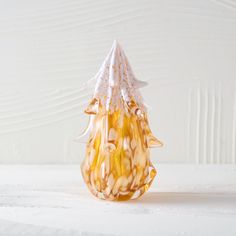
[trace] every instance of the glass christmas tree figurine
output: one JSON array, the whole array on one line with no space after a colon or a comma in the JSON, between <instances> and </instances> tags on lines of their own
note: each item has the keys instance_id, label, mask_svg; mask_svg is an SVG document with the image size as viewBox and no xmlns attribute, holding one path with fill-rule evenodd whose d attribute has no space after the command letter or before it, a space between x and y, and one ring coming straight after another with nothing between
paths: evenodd
<instances>
[{"instance_id":1,"label":"glass christmas tree figurine","mask_svg":"<svg viewBox=\"0 0 236 236\"><path fill-rule=\"evenodd\" d=\"M138 89L146 85L146 82L140 81L135 78L127 58L119 44L115 41L110 51L96 76L90 81L95 87L94 94L92 99L85 111L90 117L89 125L83 134L77 138L81 141L85 139L87 143L86 152L86 156L81 166L81 169L84 180L92 193L99 198L110 200L125 200L137 198L147 191L156 175L156 171L149 158L149 147L163 146L162 144L152 133L149 127L147 116L147 112Z\"/></svg>"}]
</instances>

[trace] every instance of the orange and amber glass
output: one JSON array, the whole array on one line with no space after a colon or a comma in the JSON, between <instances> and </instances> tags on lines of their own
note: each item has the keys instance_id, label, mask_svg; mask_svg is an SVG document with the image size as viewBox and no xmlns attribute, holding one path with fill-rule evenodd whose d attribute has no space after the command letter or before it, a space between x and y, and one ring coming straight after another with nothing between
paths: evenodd
<instances>
[{"instance_id":1,"label":"orange and amber glass","mask_svg":"<svg viewBox=\"0 0 236 236\"><path fill-rule=\"evenodd\" d=\"M149 153L149 148L155 146L162 146L161 142L152 135L148 122L146 113L142 112L133 101L126 104L124 109L117 108L113 111L104 112L95 98L85 112L93 116L93 123L89 139L87 143L85 160L83 162L81 168L83 177L88 187L93 194L99 198L103 199L120 201L137 198L147 191L156 175L156 171L150 160Z\"/></svg>"}]
</instances>

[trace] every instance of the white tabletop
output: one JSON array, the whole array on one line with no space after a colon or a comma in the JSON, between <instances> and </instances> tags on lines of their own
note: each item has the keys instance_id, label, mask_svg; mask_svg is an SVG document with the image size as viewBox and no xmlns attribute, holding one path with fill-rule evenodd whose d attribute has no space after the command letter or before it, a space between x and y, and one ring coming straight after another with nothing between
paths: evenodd
<instances>
[{"instance_id":1,"label":"white tabletop","mask_svg":"<svg viewBox=\"0 0 236 236\"><path fill-rule=\"evenodd\" d=\"M169 235L216 235L236 236L236 167L231 165L215 166L168 165L157 166L158 174L149 192L139 199L126 202L112 202L99 200L93 197L88 191L81 178L79 166L0 166L0 235L9 236L36 236L53 235L57 236L80 235L97 235L101 236L114 235L158 235L162 236Z\"/></svg>"}]
</instances>

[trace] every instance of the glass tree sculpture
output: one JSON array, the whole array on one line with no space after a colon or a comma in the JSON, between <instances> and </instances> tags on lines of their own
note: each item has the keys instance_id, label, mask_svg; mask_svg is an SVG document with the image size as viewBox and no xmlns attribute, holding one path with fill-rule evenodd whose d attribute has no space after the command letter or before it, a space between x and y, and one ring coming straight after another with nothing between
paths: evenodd
<instances>
[{"instance_id":1,"label":"glass tree sculpture","mask_svg":"<svg viewBox=\"0 0 236 236\"><path fill-rule=\"evenodd\" d=\"M156 174L156 171L149 158L149 148L163 145L152 133L149 127L146 108L138 89L146 85L147 83L136 79L126 56L117 41L114 41L113 45L110 51L97 74L90 82L95 85L94 95L85 111L90 117L89 125L82 135L77 138L78 141L87 141L86 156L81 166L82 175L90 191L97 197L102 199L123 201L122 200L134 199L140 196L148 190Z\"/></svg>"}]
</instances>

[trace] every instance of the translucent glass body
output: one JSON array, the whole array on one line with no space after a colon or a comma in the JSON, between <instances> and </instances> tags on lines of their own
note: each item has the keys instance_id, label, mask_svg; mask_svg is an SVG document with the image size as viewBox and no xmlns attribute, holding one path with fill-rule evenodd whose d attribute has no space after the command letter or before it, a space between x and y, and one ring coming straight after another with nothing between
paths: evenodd
<instances>
[{"instance_id":1,"label":"translucent glass body","mask_svg":"<svg viewBox=\"0 0 236 236\"><path fill-rule=\"evenodd\" d=\"M82 174L87 186L94 195L102 199L113 200L119 200L119 201L137 198L147 191L156 175L156 171L149 158L149 148L155 146L162 146L161 142L154 137L151 132L148 124L147 115L138 108L134 101L125 104L125 109L117 107L114 111L102 112L102 108L98 106L98 101L93 100L85 112L93 116L92 127L86 149L86 156L81 166Z\"/></svg>"}]
</instances>

